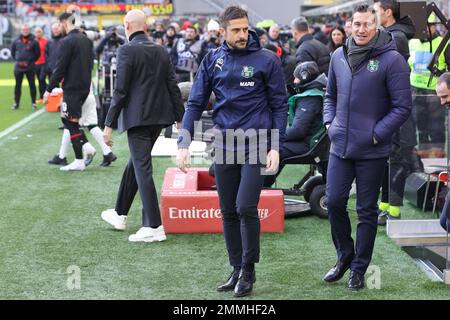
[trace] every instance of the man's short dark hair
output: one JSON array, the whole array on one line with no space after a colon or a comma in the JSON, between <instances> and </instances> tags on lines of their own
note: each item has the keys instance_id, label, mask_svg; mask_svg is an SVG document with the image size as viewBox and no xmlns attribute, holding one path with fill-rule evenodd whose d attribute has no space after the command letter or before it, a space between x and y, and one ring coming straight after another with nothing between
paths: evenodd
<instances>
[{"instance_id":1,"label":"man's short dark hair","mask_svg":"<svg viewBox=\"0 0 450 320\"><path fill-rule=\"evenodd\" d=\"M299 32L308 32L309 28L307 20L303 17L301 16L294 19L291 24L292 27Z\"/></svg>"},{"instance_id":2,"label":"man's short dark hair","mask_svg":"<svg viewBox=\"0 0 450 320\"><path fill-rule=\"evenodd\" d=\"M62 14L61 14L58 19L61 22L68 20L69 20L70 23L75 24L75 16L71 13L66 12Z\"/></svg>"},{"instance_id":3,"label":"man's short dark hair","mask_svg":"<svg viewBox=\"0 0 450 320\"><path fill-rule=\"evenodd\" d=\"M219 18L219 23L221 27L226 28L228 25L230 20L240 19L243 18L247 18L248 20L248 15L247 11L238 6L234 5L232 5L227 7L220 13Z\"/></svg>"},{"instance_id":4,"label":"man's short dark hair","mask_svg":"<svg viewBox=\"0 0 450 320\"><path fill-rule=\"evenodd\" d=\"M364 4L365 5L361 5L357 6L353 13L351 20L353 23L353 18L354 14L359 13L366 13L368 12L373 14L375 22L378 23L378 20L376 12L373 8L369 6Z\"/></svg>"},{"instance_id":5,"label":"man's short dark hair","mask_svg":"<svg viewBox=\"0 0 450 320\"><path fill-rule=\"evenodd\" d=\"M384 9L382 10L386 10L390 9L395 20L399 20L400 18L400 14L399 3L395 0L374 0L374 3L380 3L380 7Z\"/></svg>"},{"instance_id":6,"label":"man's short dark hair","mask_svg":"<svg viewBox=\"0 0 450 320\"><path fill-rule=\"evenodd\" d=\"M437 85L439 85L443 83L445 83L448 89L450 89L450 72L445 72L438 78Z\"/></svg>"}]
</instances>

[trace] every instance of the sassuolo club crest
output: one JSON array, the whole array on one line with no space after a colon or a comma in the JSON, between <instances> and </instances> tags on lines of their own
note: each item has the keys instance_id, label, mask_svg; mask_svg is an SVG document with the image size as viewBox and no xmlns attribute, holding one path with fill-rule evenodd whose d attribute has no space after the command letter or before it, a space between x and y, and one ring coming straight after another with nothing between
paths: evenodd
<instances>
[{"instance_id":1,"label":"sassuolo club crest","mask_svg":"<svg viewBox=\"0 0 450 320\"><path fill-rule=\"evenodd\" d=\"M376 72L378 69L379 65L379 61L377 60L371 59L373 60L369 60L369 62L367 66L367 70L370 72Z\"/></svg>"},{"instance_id":2,"label":"sassuolo club crest","mask_svg":"<svg viewBox=\"0 0 450 320\"><path fill-rule=\"evenodd\" d=\"M244 66L242 70L241 74L243 78L247 78L247 79L252 77L254 73L254 68L251 66Z\"/></svg>"}]
</instances>

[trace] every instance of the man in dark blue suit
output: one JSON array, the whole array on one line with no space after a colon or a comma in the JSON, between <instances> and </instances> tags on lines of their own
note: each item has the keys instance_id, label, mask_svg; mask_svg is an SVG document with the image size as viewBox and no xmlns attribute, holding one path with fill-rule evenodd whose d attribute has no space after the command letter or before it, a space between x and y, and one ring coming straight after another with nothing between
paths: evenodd
<instances>
[{"instance_id":1,"label":"man in dark blue suit","mask_svg":"<svg viewBox=\"0 0 450 320\"><path fill-rule=\"evenodd\" d=\"M412 103L409 76L409 68L404 58L397 51L395 43L388 32L377 29L377 15L366 6L359 6L352 17L352 36L346 41L345 45L334 52L331 59L324 105L324 124L327 128L331 143L326 189L329 219L331 226L332 239L337 251L337 263L322 279L327 282L333 282L341 279L347 270L351 270L347 287L354 290L364 288L364 275L371 261L377 229L377 201L385 165L390 153L392 136L409 117ZM356 209L359 221L356 236L356 246L351 236L351 225L347 210L347 204L352 183L356 179L357 196Z\"/></svg>"}]
</instances>

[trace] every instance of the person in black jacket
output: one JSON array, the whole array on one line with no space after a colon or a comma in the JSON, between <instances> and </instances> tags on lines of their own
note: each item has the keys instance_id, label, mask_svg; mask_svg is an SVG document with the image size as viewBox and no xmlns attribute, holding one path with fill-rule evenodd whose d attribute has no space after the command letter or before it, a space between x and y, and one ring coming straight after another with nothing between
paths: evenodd
<instances>
[{"instance_id":1,"label":"person in black jacket","mask_svg":"<svg viewBox=\"0 0 450 320\"><path fill-rule=\"evenodd\" d=\"M307 61L312 61L316 62L319 68L319 72L327 74L330 61L330 57L329 52L326 46L322 43L314 38L309 32L308 23L304 17L298 17L292 21L291 28L292 35L295 40L297 44L296 59L296 64L298 64Z\"/></svg>"},{"instance_id":2,"label":"person in black jacket","mask_svg":"<svg viewBox=\"0 0 450 320\"><path fill-rule=\"evenodd\" d=\"M12 56L15 61L14 71L15 81L15 102L12 107L13 110L18 109L20 104L22 80L24 75L26 76L29 86L32 103L32 108L36 110L36 101L35 70L35 61L40 57L40 50L39 45L34 36L30 32L30 27L25 23L21 28L21 35L12 43L11 52Z\"/></svg>"},{"instance_id":3,"label":"person in black jacket","mask_svg":"<svg viewBox=\"0 0 450 320\"><path fill-rule=\"evenodd\" d=\"M111 28L105 36L100 42L96 49L96 53L99 57L100 56L106 48L108 52L115 52L118 48L119 46L124 44L125 40L122 36L118 34L117 29L117 28L113 27L115 28Z\"/></svg>"},{"instance_id":4,"label":"person in black jacket","mask_svg":"<svg viewBox=\"0 0 450 320\"><path fill-rule=\"evenodd\" d=\"M417 162L421 163L420 159L417 155L415 148L417 144L416 131L416 125L412 114L408 119L394 135L389 164L386 165L382 185L382 195L379 210L378 225L386 225L387 219L401 219L401 207L403 203L404 192L406 179L412 171L420 171L421 166L416 165ZM416 29L409 15L401 18L398 2L395 0L374 0L374 9L376 12L381 26L390 33L396 45L398 52L408 61L410 55L409 51L408 40L414 37Z\"/></svg>"},{"instance_id":5,"label":"person in black jacket","mask_svg":"<svg viewBox=\"0 0 450 320\"><path fill-rule=\"evenodd\" d=\"M162 224L156 191L152 175L152 162L151 151L162 129L175 123L181 122L184 112L184 106L181 97L181 93L176 83L174 70L167 52L163 47L150 41L145 34L146 24L146 16L142 10L130 10L125 17L125 29L129 42L119 48L116 84L110 108L105 121L104 138L106 144L111 146L112 123L118 121L118 133L127 131L131 157L124 171L117 198L115 209L104 210L101 215L102 219L109 223L119 230L125 230L127 217L135 195L139 191L143 205L143 211L142 228L129 237L129 241L137 241L150 242L167 240Z\"/></svg>"},{"instance_id":6,"label":"person in black jacket","mask_svg":"<svg viewBox=\"0 0 450 320\"><path fill-rule=\"evenodd\" d=\"M399 3L395 0L374 0L374 9L377 13L380 24L386 31L390 32L397 47L397 51L408 61L409 57L410 57L408 41L413 38L416 31L413 21L409 16L400 17Z\"/></svg>"},{"instance_id":7,"label":"person in black jacket","mask_svg":"<svg viewBox=\"0 0 450 320\"><path fill-rule=\"evenodd\" d=\"M325 45L328 45L328 37L322 30L322 28L325 26L317 25L313 25L313 30L314 30L312 34L314 39L315 39L319 41Z\"/></svg>"},{"instance_id":8,"label":"person in black jacket","mask_svg":"<svg viewBox=\"0 0 450 320\"><path fill-rule=\"evenodd\" d=\"M51 38L47 43L45 53L45 62L46 60L45 71L46 77L51 78L54 69L56 65L56 62L58 58L59 49L62 43L64 36L61 24L58 22L52 23L51 30L52 34Z\"/></svg>"},{"instance_id":9,"label":"person in black jacket","mask_svg":"<svg viewBox=\"0 0 450 320\"><path fill-rule=\"evenodd\" d=\"M303 154L309 151L311 147L310 140L322 126L323 96L324 96L327 80L325 74L320 74L316 62L303 62L296 67L294 71L294 79L295 94L289 98L289 121L290 125L286 130L285 142L280 149L280 162L284 159L289 157ZM269 175L265 177L264 186L269 188L275 181L275 175ZM282 170L281 164L278 171Z\"/></svg>"},{"instance_id":10,"label":"person in black jacket","mask_svg":"<svg viewBox=\"0 0 450 320\"><path fill-rule=\"evenodd\" d=\"M75 160L68 165L60 168L61 171L81 171L85 169L85 163L83 159L83 147L88 141L79 124L79 120L81 116L82 106L89 95L91 82L91 73L93 65L93 52L92 43L79 29L75 27L75 16L71 13L64 13L58 18L61 24L67 34L59 50L59 56L44 97L44 101L48 100L48 97L54 88L58 87L61 81L63 80L62 88L64 92L64 96L61 108L61 115L63 124L69 131L72 144L75 154Z\"/></svg>"}]
</instances>

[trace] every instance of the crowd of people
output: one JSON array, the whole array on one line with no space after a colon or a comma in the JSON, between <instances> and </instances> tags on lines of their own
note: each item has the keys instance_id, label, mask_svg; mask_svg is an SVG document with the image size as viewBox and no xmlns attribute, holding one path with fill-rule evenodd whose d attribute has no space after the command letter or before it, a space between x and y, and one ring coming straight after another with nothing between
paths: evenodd
<instances>
[{"instance_id":1,"label":"crowd of people","mask_svg":"<svg viewBox=\"0 0 450 320\"><path fill-rule=\"evenodd\" d=\"M52 37L48 41L38 27L32 35L27 25L22 25L21 34L12 46L16 81L14 110L20 107L21 84L24 74L29 81L32 105L36 109L35 74L39 80L39 99L45 101L54 89L61 85L64 92L61 114L64 130L60 153L48 163L62 165L62 171L83 171L92 161L95 151L81 128L86 126L103 149L104 159L102 165L107 166L117 158L112 152L112 129L117 125L120 132L127 131L131 158L124 172L115 208L103 211L102 218L119 230L125 229L129 209L136 193L140 192L143 203L143 227L128 240L149 242L166 240L152 176L151 150L162 129L176 122L181 131L178 140L178 167L185 172L189 161L188 149L196 121L200 119L212 92L217 97L212 110L215 125L224 136L226 129L254 129L279 130L279 148L271 144L266 157L251 164L247 145L242 146L246 152L242 163L230 164L216 155L214 168L223 220L225 239L233 271L228 281L218 287L219 291L234 291L236 297L250 294L255 280L255 265L259 260L259 220L256 207L261 189L275 183L270 175L260 174L263 167L273 175L283 158L307 152L311 147L311 137L325 127L331 142L330 159L326 180L329 218L338 261L322 280L336 282L350 269L349 289L361 289L364 285L364 274L371 260L377 225L386 224L386 219L399 219L407 176L412 172L423 171L422 157L443 156L445 139L445 115L440 103L447 104L445 94L434 95L439 76L432 76L426 66L443 38L437 31L435 17L429 20L429 36L427 40L412 39L416 29L410 17L401 17L396 0L376 0L373 8L359 6L351 18L323 28L312 25L305 17L294 18L288 31L275 24L265 28L250 28L246 11L233 5L225 9L217 20L212 18L203 29L192 22L146 25L144 12L131 10L125 18L125 26L112 28L95 45L84 29L76 26L76 17L71 13L63 14L52 27ZM107 111L103 133L99 130L96 113L93 120L92 84L91 73L95 55L99 62L117 63L117 78L111 104ZM350 189L355 177L357 185L357 213L360 220L355 249L346 205ZM450 50L447 46L438 58L438 69L445 72L450 64ZM222 156L235 155L240 146L218 145L218 139L213 146ZM185 110L177 84L193 82ZM70 141L75 153L75 161L67 165L66 155Z\"/></svg>"},{"instance_id":2,"label":"crowd of people","mask_svg":"<svg viewBox=\"0 0 450 320\"><path fill-rule=\"evenodd\" d=\"M161 22L157 22L147 28L147 34L150 39L165 47L170 54L172 63L176 66L177 82L192 81L201 61L207 52L220 46L223 40L219 30L219 24L215 19L211 19L205 26L186 20L181 25L175 21L167 25ZM20 108L20 98L21 78L25 75L29 81L31 93L32 107L35 108L43 102L42 98L49 78L54 67L56 55L56 49L62 37L61 31L56 21L51 28L49 38L44 35L43 28L38 26L31 32L29 25L24 24L21 29L20 35L12 45L12 57L22 65L16 64L16 97L14 109ZM318 40L305 46L314 48L319 47L322 55L331 54L335 49L344 44L347 36L340 25L312 25L302 18L305 22L295 27L303 31L295 31L288 27L275 24L265 28L254 28L259 39L261 46L273 51L281 58L287 82L292 84L294 67L301 61L308 61L308 48L299 51L296 47L299 40L303 35L307 35L302 42L308 42L312 39ZM102 37L89 37L94 41L96 56L100 57L104 51L115 51L126 42L122 26L105 27L103 31L93 30L97 35L102 33ZM324 72L327 67L327 62L318 64L320 71ZM36 94L36 86L33 78L38 80L39 88ZM303 32L302 36L294 37L298 32ZM326 51L317 41L323 44L327 47ZM81 30L86 31L86 27L82 25Z\"/></svg>"},{"instance_id":3,"label":"crowd of people","mask_svg":"<svg viewBox=\"0 0 450 320\"><path fill-rule=\"evenodd\" d=\"M20 35L13 43L11 49L15 60L14 75L16 80L15 93L15 99L12 109L16 110L20 107L22 79L25 75L28 81L33 109L37 109L39 105L44 104L45 92L60 87L60 81L68 78L62 79L60 74L54 75L55 71L61 72L64 65L62 48L68 32L58 20L51 25L51 38L47 40L40 27L34 28L34 33L30 33L30 27L26 24L22 25ZM101 166L108 166L117 159L110 148L104 143L101 130L98 125L97 104L92 85L90 84L88 95L83 104L83 113L80 119L81 125L89 130L102 149L103 159ZM70 124L64 122L62 139L59 153L49 160L48 164L62 165L61 170L65 171L76 170L82 170L91 163L96 153L96 149L90 144L83 132L82 146L83 156L78 155L82 161L78 161L78 167L68 163L66 156L71 137L68 127ZM85 56L81 59L92 66L94 62L94 53ZM60 78L57 82L52 83L53 76ZM37 93L35 82L36 77L39 84ZM70 92L65 92L66 99Z\"/></svg>"}]
</instances>

